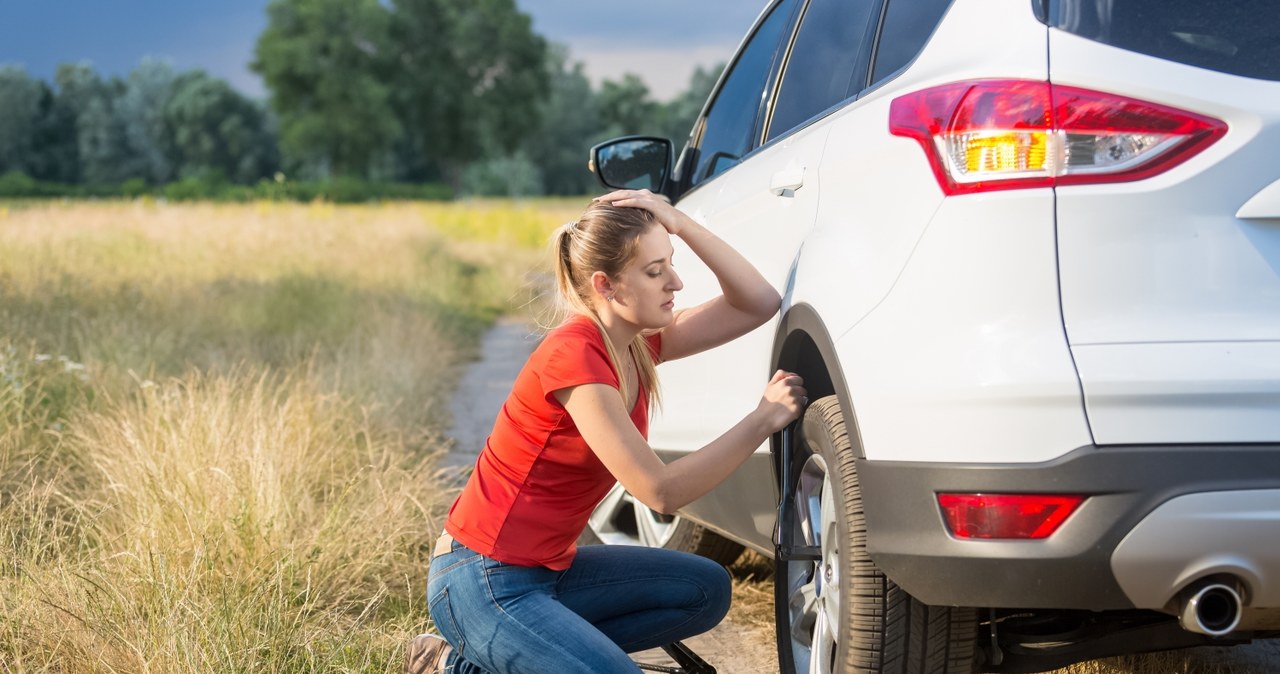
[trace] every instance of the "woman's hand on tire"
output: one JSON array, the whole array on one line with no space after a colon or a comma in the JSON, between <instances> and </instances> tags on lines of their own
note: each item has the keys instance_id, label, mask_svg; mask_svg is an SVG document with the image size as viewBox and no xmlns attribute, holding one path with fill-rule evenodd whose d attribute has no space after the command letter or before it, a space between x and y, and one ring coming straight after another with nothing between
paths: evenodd
<instances>
[{"instance_id":1,"label":"woman's hand on tire","mask_svg":"<svg viewBox=\"0 0 1280 674\"><path fill-rule=\"evenodd\" d=\"M807 392L803 385L803 379L797 374L778 369L771 379L757 408L757 413L761 415L770 433L780 430L799 417L808 401Z\"/></svg>"}]
</instances>

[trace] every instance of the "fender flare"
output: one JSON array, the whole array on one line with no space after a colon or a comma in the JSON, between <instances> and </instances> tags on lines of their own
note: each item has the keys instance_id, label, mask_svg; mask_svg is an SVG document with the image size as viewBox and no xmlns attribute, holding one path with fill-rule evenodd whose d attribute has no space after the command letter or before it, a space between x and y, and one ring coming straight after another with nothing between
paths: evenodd
<instances>
[{"instance_id":1,"label":"fender flare","mask_svg":"<svg viewBox=\"0 0 1280 674\"><path fill-rule=\"evenodd\" d=\"M789 307L780 320L775 335L771 357L772 370L783 369L802 375L812 400L828 395L836 394L850 437L855 458L866 458L857 419L843 369L836 354L833 340L818 313L809 303L799 303ZM780 434L775 434L772 443L775 455L780 447Z\"/></svg>"}]
</instances>

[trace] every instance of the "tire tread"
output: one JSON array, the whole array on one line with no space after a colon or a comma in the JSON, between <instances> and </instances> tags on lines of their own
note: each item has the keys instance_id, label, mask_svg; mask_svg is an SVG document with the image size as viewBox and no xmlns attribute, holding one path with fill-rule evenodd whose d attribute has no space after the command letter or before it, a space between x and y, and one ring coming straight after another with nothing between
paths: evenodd
<instances>
[{"instance_id":1,"label":"tire tread","mask_svg":"<svg viewBox=\"0 0 1280 674\"><path fill-rule=\"evenodd\" d=\"M827 460L831 484L839 493L838 508L844 520L841 575L849 580L843 605L844 613L837 637L837 662L843 665L843 671L861 674L973 674L976 664L977 619L975 609L931 606L921 603L883 574L875 565L866 551L867 535L864 511L851 442L838 400L834 395L813 402L803 416L804 435L813 451L822 452ZM792 674L793 667L783 662L782 674Z\"/></svg>"}]
</instances>

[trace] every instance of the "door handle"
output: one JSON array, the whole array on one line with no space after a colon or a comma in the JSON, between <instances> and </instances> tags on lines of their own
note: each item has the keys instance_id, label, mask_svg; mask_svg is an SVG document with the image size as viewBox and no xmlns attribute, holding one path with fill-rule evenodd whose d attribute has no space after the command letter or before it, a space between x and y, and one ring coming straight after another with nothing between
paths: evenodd
<instances>
[{"instance_id":1,"label":"door handle","mask_svg":"<svg viewBox=\"0 0 1280 674\"><path fill-rule=\"evenodd\" d=\"M794 196L794 192L803 186L804 180L805 168L803 166L787 168L773 174L770 184L770 192L776 196L782 196L787 197Z\"/></svg>"}]
</instances>

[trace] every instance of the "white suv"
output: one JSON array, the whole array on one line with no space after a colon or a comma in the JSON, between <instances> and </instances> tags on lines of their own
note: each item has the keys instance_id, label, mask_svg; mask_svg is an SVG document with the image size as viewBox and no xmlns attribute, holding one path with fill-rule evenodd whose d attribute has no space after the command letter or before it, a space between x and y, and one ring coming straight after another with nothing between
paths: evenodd
<instances>
[{"instance_id":1,"label":"white suv","mask_svg":"<svg viewBox=\"0 0 1280 674\"><path fill-rule=\"evenodd\" d=\"M1280 10L1265 0L777 0L769 2L718 84L677 160L665 139L626 137L593 148L593 163L604 184L658 190L744 253L785 296L778 319L730 345L661 367L665 404L654 420L650 443L666 458L700 447L750 409L769 373L780 367L803 374L813 401L796 433L779 435L725 485L671 519L654 515L618 491L599 508L591 524L599 538L694 549L728 559L743 545L779 557L776 584L782 672L1035 672L1102 655L1273 637L1280 631L1280 158ZM708 271L686 263L681 303L694 305L719 291Z\"/></svg>"}]
</instances>

